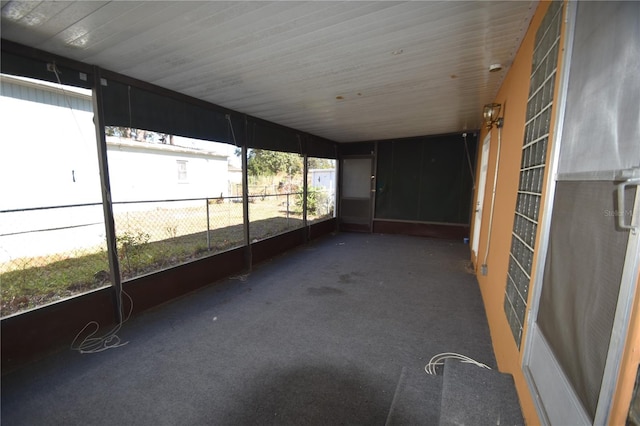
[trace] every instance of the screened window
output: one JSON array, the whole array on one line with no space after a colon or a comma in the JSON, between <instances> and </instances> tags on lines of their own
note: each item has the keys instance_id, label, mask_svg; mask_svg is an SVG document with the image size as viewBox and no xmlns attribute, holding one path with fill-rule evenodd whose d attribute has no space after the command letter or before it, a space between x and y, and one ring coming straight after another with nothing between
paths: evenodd
<instances>
[{"instance_id":1,"label":"screened window","mask_svg":"<svg viewBox=\"0 0 640 426\"><path fill-rule=\"evenodd\" d=\"M299 154L259 149L249 149L247 164L249 185L248 190L250 229L250 237L252 241L257 241L289 231L303 226L303 159Z\"/></svg>"},{"instance_id":2,"label":"screened window","mask_svg":"<svg viewBox=\"0 0 640 426\"><path fill-rule=\"evenodd\" d=\"M91 91L37 80L1 75L0 115L3 121L0 127L0 240L0 277L2 297L2 317L108 285L110 277L107 254L101 192L93 118Z\"/></svg>"},{"instance_id":3,"label":"screened window","mask_svg":"<svg viewBox=\"0 0 640 426\"><path fill-rule=\"evenodd\" d=\"M242 172L241 163L232 145L164 134L148 130L108 127L106 139L118 255L121 273L124 280L160 270L240 246L244 243L242 197L231 191Z\"/></svg>"},{"instance_id":4,"label":"screened window","mask_svg":"<svg viewBox=\"0 0 640 426\"><path fill-rule=\"evenodd\" d=\"M307 219L308 223L312 223L317 222L335 217L335 204L337 175L336 160L330 159L311 157L307 159L308 163L307 180Z\"/></svg>"}]
</instances>

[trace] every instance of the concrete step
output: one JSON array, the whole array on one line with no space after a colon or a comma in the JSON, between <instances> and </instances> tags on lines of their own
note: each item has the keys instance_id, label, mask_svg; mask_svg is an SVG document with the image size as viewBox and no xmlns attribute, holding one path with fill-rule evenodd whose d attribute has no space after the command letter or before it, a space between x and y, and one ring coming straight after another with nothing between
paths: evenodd
<instances>
[{"instance_id":1,"label":"concrete step","mask_svg":"<svg viewBox=\"0 0 640 426\"><path fill-rule=\"evenodd\" d=\"M442 376L432 376L425 373L424 369L419 367L415 368L403 367L399 377L398 382L394 396L385 425L390 426L423 425L435 425L438 423L443 381Z\"/></svg>"},{"instance_id":2,"label":"concrete step","mask_svg":"<svg viewBox=\"0 0 640 426\"><path fill-rule=\"evenodd\" d=\"M439 426L510 425L524 425L522 414L513 379L511 375L465 363L452 359L447 359L444 364Z\"/></svg>"}]
</instances>

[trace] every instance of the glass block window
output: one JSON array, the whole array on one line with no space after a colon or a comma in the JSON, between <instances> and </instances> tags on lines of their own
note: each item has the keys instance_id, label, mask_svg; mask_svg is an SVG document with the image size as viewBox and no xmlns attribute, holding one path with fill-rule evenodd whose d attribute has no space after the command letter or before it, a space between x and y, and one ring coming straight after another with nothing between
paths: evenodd
<instances>
[{"instance_id":1,"label":"glass block window","mask_svg":"<svg viewBox=\"0 0 640 426\"><path fill-rule=\"evenodd\" d=\"M504 307L507 318L516 343L520 346L526 311L531 272L535 249L535 243L543 184L551 118L558 57L562 14L562 2L554 1L550 6L536 34L533 57L521 160L520 177L512 236Z\"/></svg>"}]
</instances>

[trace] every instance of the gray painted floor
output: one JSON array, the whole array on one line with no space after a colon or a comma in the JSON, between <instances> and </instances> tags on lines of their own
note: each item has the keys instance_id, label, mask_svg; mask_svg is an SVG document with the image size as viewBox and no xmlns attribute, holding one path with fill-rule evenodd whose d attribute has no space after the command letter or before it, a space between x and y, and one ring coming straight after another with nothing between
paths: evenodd
<instances>
[{"instance_id":1,"label":"gray painted floor","mask_svg":"<svg viewBox=\"0 0 640 426\"><path fill-rule=\"evenodd\" d=\"M424 396L394 412L393 422L433 424L438 422L442 379L424 374L423 367L433 355L442 352L458 352L495 367L485 312L475 277L466 271L469 248L464 243L402 236L359 234L338 234L314 242L261 265L250 274L221 282L140 316L126 323L119 335L128 345L90 356L66 351L11 374L2 379L2 425L141 425L352 424L385 425L397 388L410 387L424 391Z\"/></svg>"}]
</instances>

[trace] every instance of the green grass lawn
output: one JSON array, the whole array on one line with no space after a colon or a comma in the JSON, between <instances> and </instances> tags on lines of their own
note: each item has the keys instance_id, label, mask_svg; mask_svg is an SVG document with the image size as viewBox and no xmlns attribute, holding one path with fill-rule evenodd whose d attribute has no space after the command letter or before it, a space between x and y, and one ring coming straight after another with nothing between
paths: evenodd
<instances>
[{"instance_id":1,"label":"green grass lawn","mask_svg":"<svg viewBox=\"0 0 640 426\"><path fill-rule=\"evenodd\" d=\"M176 209L161 209L120 213L115 216L119 261L122 279L128 280L144 274L164 269L243 245L244 241L242 203L213 203L209 204L209 239L207 239L207 226L206 205ZM50 257L26 258L18 259L9 264L0 265L0 288L2 317L108 285L110 285L108 259L105 248L94 248L92 253L84 251L85 255L75 256L69 253L58 253ZM251 241L260 240L303 226L302 216L291 211L287 212L285 195L254 200L249 207Z\"/></svg>"}]
</instances>

